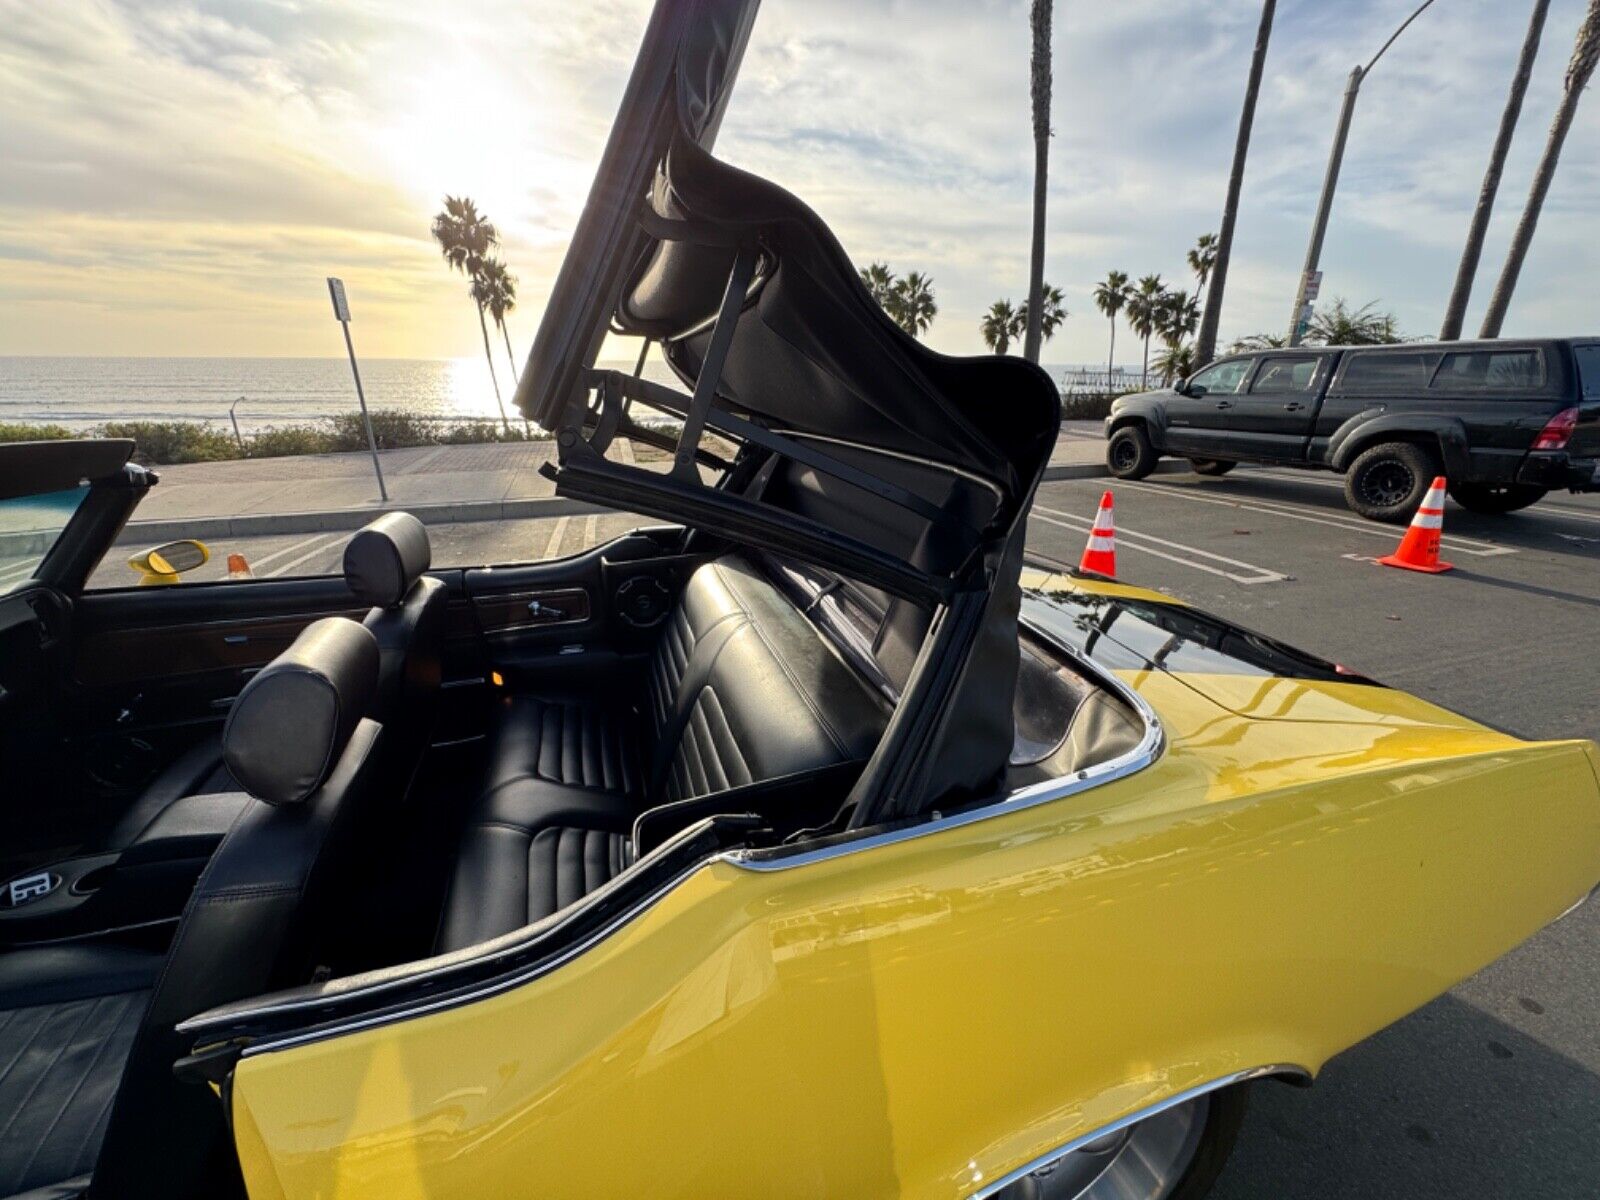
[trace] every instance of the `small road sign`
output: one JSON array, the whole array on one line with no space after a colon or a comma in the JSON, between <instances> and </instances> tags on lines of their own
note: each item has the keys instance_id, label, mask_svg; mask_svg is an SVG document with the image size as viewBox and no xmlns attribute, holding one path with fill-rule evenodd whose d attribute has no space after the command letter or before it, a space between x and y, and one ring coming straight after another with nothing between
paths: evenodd
<instances>
[{"instance_id":1,"label":"small road sign","mask_svg":"<svg viewBox=\"0 0 1600 1200\"><path fill-rule=\"evenodd\" d=\"M342 279L328 276L327 281L336 319L344 324L351 320L345 289Z\"/></svg>"}]
</instances>

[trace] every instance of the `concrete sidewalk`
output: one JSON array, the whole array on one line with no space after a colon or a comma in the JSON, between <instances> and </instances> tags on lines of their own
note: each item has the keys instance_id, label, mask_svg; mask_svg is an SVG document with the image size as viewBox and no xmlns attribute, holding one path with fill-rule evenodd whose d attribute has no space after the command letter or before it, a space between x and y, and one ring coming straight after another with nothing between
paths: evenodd
<instances>
[{"instance_id":1,"label":"concrete sidewalk","mask_svg":"<svg viewBox=\"0 0 1600 1200\"><path fill-rule=\"evenodd\" d=\"M559 497L539 469L555 459L555 444L547 440L527 443L423 447L386 451L379 455L390 499L380 498L369 454L353 453L181 465L156 468L161 481L143 501L123 538L147 541L173 537L217 538L357 529L381 512L403 509L432 524L585 514L602 509ZM1104 476L1104 437L1099 421L1065 421L1045 477L1049 481ZM668 459L654 454L640 466L667 468ZM632 458L631 445L623 439L617 444L625 462ZM1184 469L1184 464L1164 460L1160 469Z\"/></svg>"}]
</instances>

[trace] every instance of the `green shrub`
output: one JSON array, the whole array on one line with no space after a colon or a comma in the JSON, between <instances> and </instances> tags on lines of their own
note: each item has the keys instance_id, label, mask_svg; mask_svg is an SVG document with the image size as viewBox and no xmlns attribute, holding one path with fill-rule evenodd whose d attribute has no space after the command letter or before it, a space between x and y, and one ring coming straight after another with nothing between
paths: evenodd
<instances>
[{"instance_id":1,"label":"green shrub","mask_svg":"<svg viewBox=\"0 0 1600 1200\"><path fill-rule=\"evenodd\" d=\"M247 456L253 458L263 458L323 454L340 448L335 443L334 436L328 429L311 425L270 426L247 437Z\"/></svg>"},{"instance_id":2,"label":"green shrub","mask_svg":"<svg viewBox=\"0 0 1600 1200\"><path fill-rule=\"evenodd\" d=\"M81 431L75 431L56 424L37 424L6 422L0 422L0 443L67 439L81 436Z\"/></svg>"},{"instance_id":3,"label":"green shrub","mask_svg":"<svg viewBox=\"0 0 1600 1200\"><path fill-rule=\"evenodd\" d=\"M1062 396L1061 419L1083 420L1102 419L1109 415L1110 407L1115 395L1076 395Z\"/></svg>"},{"instance_id":4,"label":"green shrub","mask_svg":"<svg viewBox=\"0 0 1600 1200\"><path fill-rule=\"evenodd\" d=\"M218 461L240 457L239 448L231 433L225 433L206 423L127 421L107 423L99 428L99 435L110 438L132 438L136 444L134 460L143 464L176 464Z\"/></svg>"}]
</instances>

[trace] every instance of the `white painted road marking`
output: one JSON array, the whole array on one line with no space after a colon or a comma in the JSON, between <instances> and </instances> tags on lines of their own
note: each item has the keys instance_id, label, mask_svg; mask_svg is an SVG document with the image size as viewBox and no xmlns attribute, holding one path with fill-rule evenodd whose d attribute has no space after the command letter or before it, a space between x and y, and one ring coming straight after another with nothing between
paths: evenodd
<instances>
[{"instance_id":1,"label":"white painted road marking","mask_svg":"<svg viewBox=\"0 0 1600 1200\"><path fill-rule=\"evenodd\" d=\"M1122 549L1136 550L1171 562L1232 580L1244 586L1288 580L1289 576L1258 566L1120 526L1115 532ZM1034 503L1032 513L1035 518L1059 527L1085 533L1093 532L1093 521ZM1162 546L1182 554L1165 552L1155 546ZM1210 561L1204 562L1196 561L1196 557ZM1231 572L1227 567L1240 568ZM1210 564L1225 564L1225 568Z\"/></svg>"},{"instance_id":2,"label":"white painted road marking","mask_svg":"<svg viewBox=\"0 0 1600 1200\"><path fill-rule=\"evenodd\" d=\"M1243 498L1202 495L1183 489L1174 489L1142 483L1120 481L1118 486L1169 498L1241 509L1313 523L1390 540L1397 539L1399 527L1384 526L1358 517L1345 517L1306 511L1293 504ZM1480 540L1447 534L1442 539L1442 544L1457 552L1482 557L1491 557L1518 553L1517 549Z\"/></svg>"},{"instance_id":3,"label":"white painted road marking","mask_svg":"<svg viewBox=\"0 0 1600 1200\"><path fill-rule=\"evenodd\" d=\"M570 521L569 515L558 518L542 558L546 560L553 559L558 556L561 542Z\"/></svg>"},{"instance_id":4,"label":"white painted road marking","mask_svg":"<svg viewBox=\"0 0 1600 1200\"><path fill-rule=\"evenodd\" d=\"M1248 468L1246 474L1234 477L1235 481L1253 476L1293 483L1305 484L1334 489L1343 492L1343 484L1337 478L1326 478L1320 473L1310 471L1284 470L1260 468ZM1565 518L1600 523L1600 510L1574 508L1547 500L1543 500L1526 510L1531 516L1557 512Z\"/></svg>"},{"instance_id":5,"label":"white painted road marking","mask_svg":"<svg viewBox=\"0 0 1600 1200\"><path fill-rule=\"evenodd\" d=\"M293 543L286 547L264 556L249 564L254 572L277 560L306 549L314 543L323 542L329 542L333 539L325 533L319 533Z\"/></svg>"},{"instance_id":6,"label":"white painted road marking","mask_svg":"<svg viewBox=\"0 0 1600 1200\"><path fill-rule=\"evenodd\" d=\"M265 577L279 577L287 574L311 559L320 555L349 539L354 534L346 533L338 533L320 543L302 555L267 573Z\"/></svg>"}]
</instances>

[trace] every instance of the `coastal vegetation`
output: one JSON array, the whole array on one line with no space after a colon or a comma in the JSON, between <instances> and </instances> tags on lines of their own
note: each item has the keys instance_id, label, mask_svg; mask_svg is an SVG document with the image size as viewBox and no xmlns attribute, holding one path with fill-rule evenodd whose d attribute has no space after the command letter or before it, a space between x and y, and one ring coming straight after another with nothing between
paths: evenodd
<instances>
[{"instance_id":1,"label":"coastal vegetation","mask_svg":"<svg viewBox=\"0 0 1600 1200\"><path fill-rule=\"evenodd\" d=\"M938 311L932 278L915 270L902 277L897 275L886 262L875 262L858 269L861 281L873 298L892 320L913 337L918 337L929 329Z\"/></svg>"},{"instance_id":2,"label":"coastal vegetation","mask_svg":"<svg viewBox=\"0 0 1600 1200\"><path fill-rule=\"evenodd\" d=\"M0 423L0 443L85 437L130 438L136 442L135 460L148 466L367 451L366 436L361 414L354 410L316 422L267 427L236 438L231 431L210 423L174 421L117 421L75 430L58 424ZM481 418L440 419L404 410L371 411L372 430L380 450L437 445L453 445L538 440L545 436Z\"/></svg>"},{"instance_id":3,"label":"coastal vegetation","mask_svg":"<svg viewBox=\"0 0 1600 1200\"><path fill-rule=\"evenodd\" d=\"M515 305L515 279L491 253L499 244L499 232L469 197L444 197L444 207L432 220L431 231L450 267L463 273L469 279L469 292L476 306L485 353L504 431L509 434L511 430L494 367L487 326L486 313L492 312L497 325L505 334L504 317ZM507 353L512 359L513 385L516 381L514 357L506 334Z\"/></svg>"}]
</instances>

